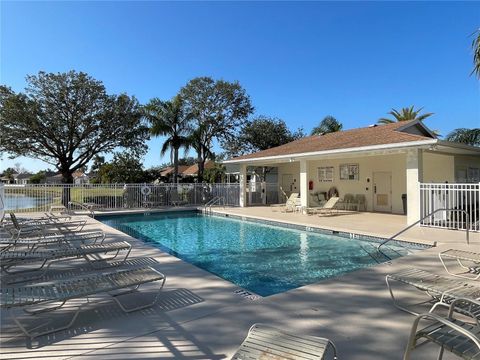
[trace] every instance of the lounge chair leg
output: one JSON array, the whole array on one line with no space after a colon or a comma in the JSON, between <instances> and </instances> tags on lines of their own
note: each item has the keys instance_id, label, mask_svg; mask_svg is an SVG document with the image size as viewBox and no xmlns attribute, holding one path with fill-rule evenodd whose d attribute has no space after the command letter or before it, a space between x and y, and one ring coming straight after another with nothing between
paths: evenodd
<instances>
[{"instance_id":1,"label":"lounge chair leg","mask_svg":"<svg viewBox=\"0 0 480 360\"><path fill-rule=\"evenodd\" d=\"M84 306L88 304L88 302L77 307L75 312L68 324L63 326L42 332L34 333L26 329L21 323L15 314L13 309L9 309L7 310L9 314L20 329L24 334L32 340L37 337L49 334L60 331L65 330L71 327L77 318L80 312Z\"/></svg>"},{"instance_id":2,"label":"lounge chair leg","mask_svg":"<svg viewBox=\"0 0 480 360\"><path fill-rule=\"evenodd\" d=\"M114 300L125 313L128 313L136 311L143 309L148 308L156 304L160 295L166 280L166 277L164 277L159 288L157 293L154 298L154 300L150 303L131 308L127 308L123 305L118 297L124 294L126 292L115 295L112 295L112 296ZM139 285L137 288L138 289Z\"/></svg>"},{"instance_id":3,"label":"lounge chair leg","mask_svg":"<svg viewBox=\"0 0 480 360\"><path fill-rule=\"evenodd\" d=\"M444 347L442 346L439 351L439 353L437 359L438 360L442 360L443 358L444 351Z\"/></svg>"},{"instance_id":4,"label":"lounge chair leg","mask_svg":"<svg viewBox=\"0 0 480 360\"><path fill-rule=\"evenodd\" d=\"M63 307L67 300L64 300L58 305L48 308L46 308L38 310L31 311L26 308L22 309L24 312L30 315L34 315L47 312L53 311L62 307Z\"/></svg>"},{"instance_id":5,"label":"lounge chair leg","mask_svg":"<svg viewBox=\"0 0 480 360\"><path fill-rule=\"evenodd\" d=\"M393 293L393 290L389 281L389 277L387 274L386 279L386 283L392 299L393 301L393 305L400 310L411 314L415 316L419 314L411 310L404 306L400 305L400 304L395 297Z\"/></svg>"}]
</instances>

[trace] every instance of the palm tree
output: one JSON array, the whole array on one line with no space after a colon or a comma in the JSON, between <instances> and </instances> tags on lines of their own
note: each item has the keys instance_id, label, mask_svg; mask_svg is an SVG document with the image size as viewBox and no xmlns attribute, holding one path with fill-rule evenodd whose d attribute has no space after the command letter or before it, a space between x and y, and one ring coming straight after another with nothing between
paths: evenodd
<instances>
[{"instance_id":1,"label":"palm tree","mask_svg":"<svg viewBox=\"0 0 480 360\"><path fill-rule=\"evenodd\" d=\"M341 131L343 127L343 126L337 119L332 116L328 115L319 123L319 125L313 128L310 135L312 136L315 135L321 135L329 133Z\"/></svg>"},{"instance_id":2,"label":"palm tree","mask_svg":"<svg viewBox=\"0 0 480 360\"><path fill-rule=\"evenodd\" d=\"M394 119L384 118L380 118L377 123L383 124L387 124L397 122L413 120L417 120L421 121L434 114L435 113L431 113L419 114L423 109L423 107L416 110L414 109L414 106L403 108L399 111L393 108L388 114L392 115Z\"/></svg>"},{"instance_id":3,"label":"palm tree","mask_svg":"<svg viewBox=\"0 0 480 360\"><path fill-rule=\"evenodd\" d=\"M161 149L161 157L170 149L170 156L174 166L173 180L176 184L178 176L178 157L179 149L183 147L187 149L190 145L189 136L191 130L189 120L185 114L183 108L182 99L177 95L170 101L163 101L157 98L151 99L148 104L144 106L144 112L145 116L151 123L150 133L154 136L165 136L167 137Z\"/></svg>"},{"instance_id":4,"label":"palm tree","mask_svg":"<svg viewBox=\"0 0 480 360\"><path fill-rule=\"evenodd\" d=\"M473 33L474 39L472 42L473 55L474 67L472 74L475 73L480 80L480 29Z\"/></svg>"},{"instance_id":5,"label":"palm tree","mask_svg":"<svg viewBox=\"0 0 480 360\"><path fill-rule=\"evenodd\" d=\"M480 128L469 129L465 128L457 128L448 134L445 139L449 141L475 146L480 146Z\"/></svg>"}]
</instances>

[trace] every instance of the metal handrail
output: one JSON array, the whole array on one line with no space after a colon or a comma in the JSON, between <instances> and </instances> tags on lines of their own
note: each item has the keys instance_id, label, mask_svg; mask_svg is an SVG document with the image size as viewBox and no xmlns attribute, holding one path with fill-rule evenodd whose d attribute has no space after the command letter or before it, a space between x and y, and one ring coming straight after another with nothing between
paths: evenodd
<instances>
[{"instance_id":1,"label":"metal handrail","mask_svg":"<svg viewBox=\"0 0 480 360\"><path fill-rule=\"evenodd\" d=\"M210 214L212 210L212 206L223 201L223 206L225 207L226 200L224 196L217 196L213 198L204 205L204 210L205 214L207 211L207 207L208 207Z\"/></svg>"},{"instance_id":2,"label":"metal handrail","mask_svg":"<svg viewBox=\"0 0 480 360\"><path fill-rule=\"evenodd\" d=\"M469 240L470 218L468 212L462 209L447 209L441 208L443 209L437 209L431 212L414 223L408 226L384 241L376 248L379 252L381 247L401 234L407 231L427 218L441 211L452 212L461 212L465 214L466 223L466 239L468 246L469 244Z\"/></svg>"}]
</instances>

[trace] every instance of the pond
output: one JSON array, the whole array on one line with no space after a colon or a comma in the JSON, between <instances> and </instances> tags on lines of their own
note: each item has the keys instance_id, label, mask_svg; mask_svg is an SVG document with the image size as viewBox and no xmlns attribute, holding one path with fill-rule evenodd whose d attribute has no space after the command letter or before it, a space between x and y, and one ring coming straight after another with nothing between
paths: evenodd
<instances>
[{"instance_id":1,"label":"pond","mask_svg":"<svg viewBox=\"0 0 480 360\"><path fill-rule=\"evenodd\" d=\"M52 200L52 198L46 197L35 197L23 195L19 195L5 194L5 210L15 210L41 207ZM38 210L43 210L42 208Z\"/></svg>"}]
</instances>

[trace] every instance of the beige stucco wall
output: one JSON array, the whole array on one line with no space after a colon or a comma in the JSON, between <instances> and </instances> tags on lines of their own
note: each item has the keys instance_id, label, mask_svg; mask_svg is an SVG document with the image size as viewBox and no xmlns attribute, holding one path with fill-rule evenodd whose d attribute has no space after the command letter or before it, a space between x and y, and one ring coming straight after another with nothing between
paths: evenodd
<instances>
[{"instance_id":1,"label":"beige stucco wall","mask_svg":"<svg viewBox=\"0 0 480 360\"><path fill-rule=\"evenodd\" d=\"M455 181L455 159L453 155L441 154L432 152L428 152L424 151L423 156L423 182L428 183L437 183L448 182L450 183Z\"/></svg>"},{"instance_id":2,"label":"beige stucco wall","mask_svg":"<svg viewBox=\"0 0 480 360\"><path fill-rule=\"evenodd\" d=\"M308 180L313 180L314 184L314 188L311 193L318 191L328 191L330 187L336 186L342 198L346 193L357 194L365 194L367 201L367 210L372 212L373 192L373 172L392 172L392 212L402 214L403 210L401 195L406 192L406 158L405 154L394 154L396 155L374 156L367 156L355 158L316 160L308 161ZM340 164L350 164L359 164L359 180L340 180L339 168ZM293 174L298 184L299 180L299 162L279 165L279 182L282 174ZM317 168L325 166L334 166L334 182L319 182ZM298 192L301 186L298 186Z\"/></svg>"},{"instance_id":3,"label":"beige stucco wall","mask_svg":"<svg viewBox=\"0 0 480 360\"><path fill-rule=\"evenodd\" d=\"M282 184L282 178L284 174L291 174L293 177L294 182L293 183L292 188L292 192L300 192L300 166L298 161L296 162L286 163L278 165L278 183L280 187ZM284 190L288 192L288 189Z\"/></svg>"}]
</instances>

